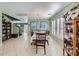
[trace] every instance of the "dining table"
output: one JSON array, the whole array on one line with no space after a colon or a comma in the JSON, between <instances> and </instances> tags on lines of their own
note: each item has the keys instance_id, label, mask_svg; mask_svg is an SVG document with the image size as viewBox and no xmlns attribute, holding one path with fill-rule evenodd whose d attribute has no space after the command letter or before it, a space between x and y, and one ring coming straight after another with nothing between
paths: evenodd
<instances>
[{"instance_id":1,"label":"dining table","mask_svg":"<svg viewBox=\"0 0 79 59\"><path fill-rule=\"evenodd\" d=\"M33 43L36 39L36 33L46 33L44 32L34 32L34 33L31 38L31 41L29 42ZM49 46L49 43L50 35L48 34L46 34L46 41Z\"/></svg>"}]
</instances>

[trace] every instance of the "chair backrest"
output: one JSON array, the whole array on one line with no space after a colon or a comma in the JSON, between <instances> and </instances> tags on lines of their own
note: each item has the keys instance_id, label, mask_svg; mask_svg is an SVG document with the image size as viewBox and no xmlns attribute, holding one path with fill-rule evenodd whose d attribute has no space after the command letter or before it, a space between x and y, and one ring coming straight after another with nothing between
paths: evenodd
<instances>
[{"instance_id":1,"label":"chair backrest","mask_svg":"<svg viewBox=\"0 0 79 59\"><path fill-rule=\"evenodd\" d=\"M46 33L36 33L36 54L37 52L37 47L40 46L44 47L44 54L46 54L46 48L45 50L46 40Z\"/></svg>"},{"instance_id":2,"label":"chair backrest","mask_svg":"<svg viewBox=\"0 0 79 59\"><path fill-rule=\"evenodd\" d=\"M36 33L36 40L40 40L38 41L42 40L46 40L46 33Z\"/></svg>"}]
</instances>

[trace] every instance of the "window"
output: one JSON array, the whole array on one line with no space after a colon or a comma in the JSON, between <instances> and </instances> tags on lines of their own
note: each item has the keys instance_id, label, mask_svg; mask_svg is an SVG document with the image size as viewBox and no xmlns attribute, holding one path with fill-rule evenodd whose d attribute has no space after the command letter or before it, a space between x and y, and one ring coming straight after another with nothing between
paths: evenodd
<instances>
[{"instance_id":1,"label":"window","mask_svg":"<svg viewBox=\"0 0 79 59\"><path fill-rule=\"evenodd\" d=\"M54 27L53 26L54 30L53 28L54 31L54 35L55 33L55 20L53 21L54 25L53 23Z\"/></svg>"},{"instance_id":2,"label":"window","mask_svg":"<svg viewBox=\"0 0 79 59\"><path fill-rule=\"evenodd\" d=\"M63 34L64 22L65 19L63 17L59 18L61 19L60 26L60 34L62 37L63 39Z\"/></svg>"},{"instance_id":3,"label":"window","mask_svg":"<svg viewBox=\"0 0 79 59\"><path fill-rule=\"evenodd\" d=\"M57 34L57 20L55 20L55 34Z\"/></svg>"},{"instance_id":4,"label":"window","mask_svg":"<svg viewBox=\"0 0 79 59\"><path fill-rule=\"evenodd\" d=\"M40 29L43 30L47 30L47 22L43 21L40 23Z\"/></svg>"},{"instance_id":5,"label":"window","mask_svg":"<svg viewBox=\"0 0 79 59\"><path fill-rule=\"evenodd\" d=\"M54 35L54 21L52 21L52 32Z\"/></svg>"},{"instance_id":6,"label":"window","mask_svg":"<svg viewBox=\"0 0 79 59\"><path fill-rule=\"evenodd\" d=\"M31 24L31 30L34 31L36 30L36 25L37 25L35 21L32 21Z\"/></svg>"},{"instance_id":7,"label":"window","mask_svg":"<svg viewBox=\"0 0 79 59\"><path fill-rule=\"evenodd\" d=\"M58 36L62 36L60 37L63 38L63 30L64 20L66 20L62 17L60 18L56 19L58 20L53 20L52 23L52 34L54 34Z\"/></svg>"},{"instance_id":8,"label":"window","mask_svg":"<svg viewBox=\"0 0 79 59\"><path fill-rule=\"evenodd\" d=\"M59 37L59 23L60 19L58 17L57 22L57 34Z\"/></svg>"}]
</instances>

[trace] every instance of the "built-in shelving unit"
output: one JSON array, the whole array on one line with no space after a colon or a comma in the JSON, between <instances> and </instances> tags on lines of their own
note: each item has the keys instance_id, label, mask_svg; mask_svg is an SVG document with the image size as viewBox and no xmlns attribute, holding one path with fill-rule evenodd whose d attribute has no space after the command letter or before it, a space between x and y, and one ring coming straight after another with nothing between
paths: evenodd
<instances>
[{"instance_id":1,"label":"built-in shelving unit","mask_svg":"<svg viewBox=\"0 0 79 59\"><path fill-rule=\"evenodd\" d=\"M73 56L78 56L79 54L79 20L77 19L76 19L69 21L65 21L64 24L64 54L63 52L64 55Z\"/></svg>"},{"instance_id":2,"label":"built-in shelving unit","mask_svg":"<svg viewBox=\"0 0 79 59\"><path fill-rule=\"evenodd\" d=\"M2 22L2 40L4 41L11 38L11 23L9 22Z\"/></svg>"},{"instance_id":3,"label":"built-in shelving unit","mask_svg":"<svg viewBox=\"0 0 79 59\"><path fill-rule=\"evenodd\" d=\"M78 12L79 8L79 4L75 4L77 5L74 7L68 12L64 15L65 20L64 25L64 38L63 38L64 40L63 45L64 43L63 54L63 55L74 56L79 56L79 10Z\"/></svg>"}]
</instances>

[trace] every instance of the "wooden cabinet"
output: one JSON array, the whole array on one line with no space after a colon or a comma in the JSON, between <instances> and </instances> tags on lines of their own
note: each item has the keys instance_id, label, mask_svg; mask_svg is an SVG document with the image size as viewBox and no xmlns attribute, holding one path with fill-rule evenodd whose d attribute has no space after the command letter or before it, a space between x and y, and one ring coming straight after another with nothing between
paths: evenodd
<instances>
[{"instance_id":1,"label":"wooden cabinet","mask_svg":"<svg viewBox=\"0 0 79 59\"><path fill-rule=\"evenodd\" d=\"M9 22L2 22L2 39L3 41L11 38L11 23Z\"/></svg>"}]
</instances>

